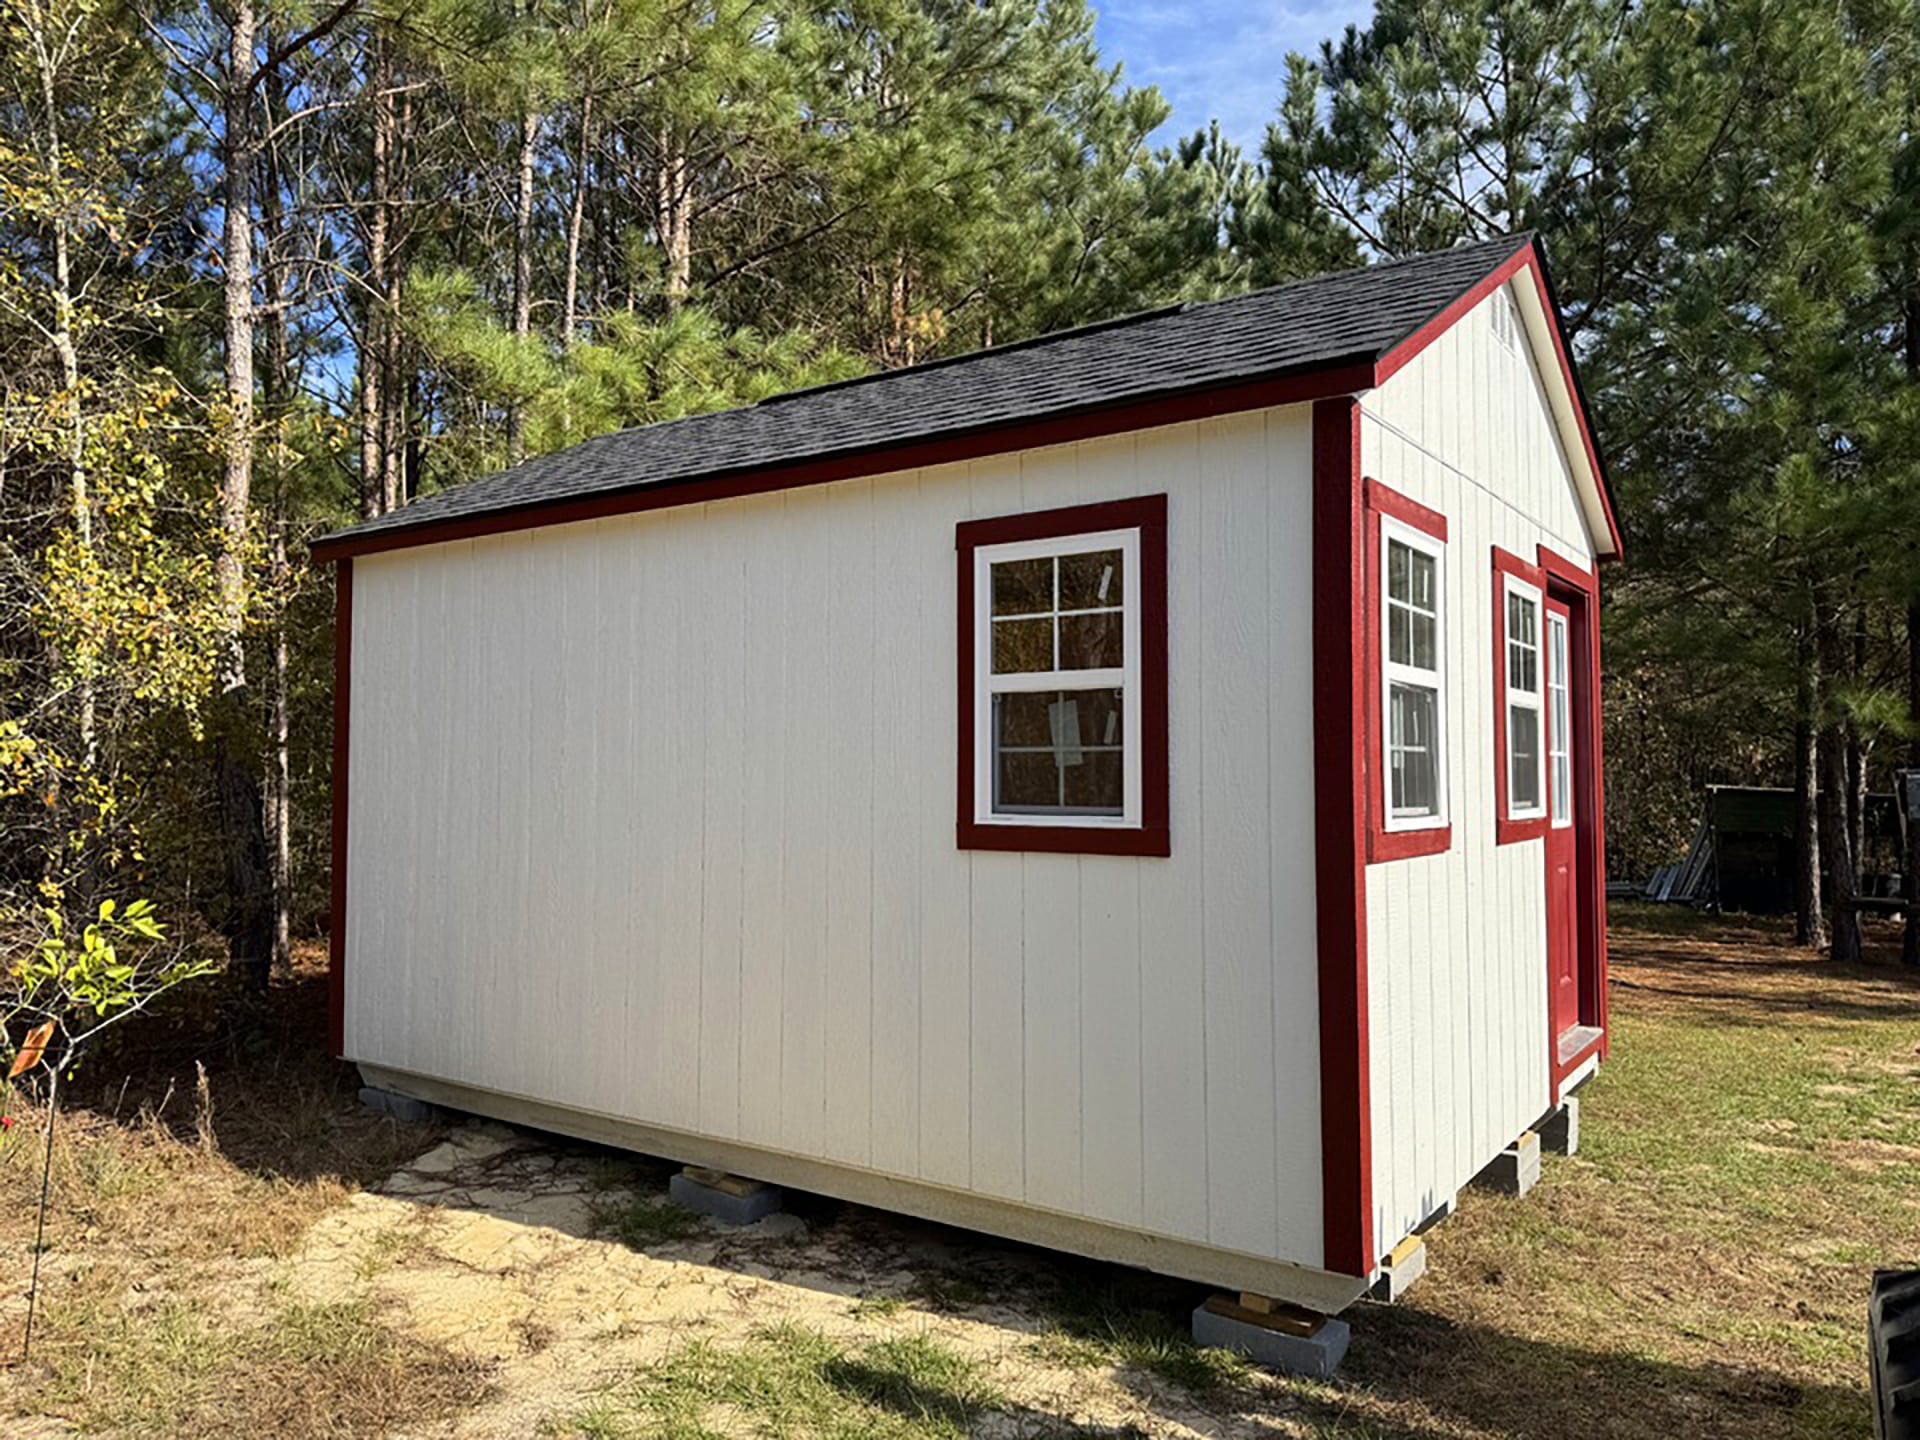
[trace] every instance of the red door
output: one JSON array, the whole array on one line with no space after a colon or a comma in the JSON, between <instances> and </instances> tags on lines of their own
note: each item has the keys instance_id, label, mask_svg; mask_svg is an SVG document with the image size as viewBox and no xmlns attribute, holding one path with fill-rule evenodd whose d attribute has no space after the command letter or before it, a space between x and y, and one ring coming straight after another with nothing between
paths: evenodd
<instances>
[{"instance_id":1,"label":"red door","mask_svg":"<svg viewBox=\"0 0 1920 1440\"><path fill-rule=\"evenodd\" d=\"M1576 891L1577 861L1576 828L1576 793L1572 718L1574 709L1572 652L1568 605L1550 598L1546 601L1547 757L1549 824L1546 840L1546 900L1551 1018L1563 1061L1569 1033L1581 1025Z\"/></svg>"}]
</instances>

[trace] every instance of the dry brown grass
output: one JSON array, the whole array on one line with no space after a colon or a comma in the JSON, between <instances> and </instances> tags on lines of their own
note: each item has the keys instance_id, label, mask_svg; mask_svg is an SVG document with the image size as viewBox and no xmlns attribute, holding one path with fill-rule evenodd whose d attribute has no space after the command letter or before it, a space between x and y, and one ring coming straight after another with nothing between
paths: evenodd
<instances>
[{"instance_id":1,"label":"dry brown grass","mask_svg":"<svg viewBox=\"0 0 1920 1440\"><path fill-rule=\"evenodd\" d=\"M1615 913L1614 1057L1588 1092L1583 1154L1549 1161L1542 1185L1519 1202L1475 1194L1431 1237L1432 1269L1405 1307L1360 1307L1347 1372L1336 1385L1278 1384L1217 1366L1183 1340L1189 1288L1038 1252L1010 1251L1008 1286L982 1292L934 1267L876 1300L845 1300L848 1352L891 1334L966 1332L1011 1394L1109 1368L1151 1433L1184 1433L1169 1417L1205 1414L1212 1433L1524 1440L1779 1440L1865 1434L1864 1292L1876 1264L1920 1261L1920 980L1889 963L1890 931L1877 932L1876 964L1840 972L1784 943L1781 926L1634 907ZM421 1338L373 1282L299 1295L282 1281L317 1220L439 1138L358 1109L353 1075L325 1058L322 989L311 953L300 973L262 1000L208 991L138 1032L139 1048L97 1057L62 1120L41 1326L32 1364L0 1377L0 1413L60 1417L94 1433L162 1435L371 1436L445 1420L482 1427L508 1372ZM590 1433L667 1433L694 1411L687 1373L643 1368L608 1409L585 1374L538 1364L549 1413ZM38 1174L30 1105L16 1101L0 1171L0 1350L16 1339ZM868 1230L915 1229L851 1207L823 1206L794 1276L801 1286ZM1082 1433L1052 1408L1007 1412L988 1396L972 1409L933 1414L941 1427L997 1433ZM726 1298L748 1281L721 1252L696 1264L664 1260L681 1282ZM591 1337L552 1331L549 1311L528 1311L528 1356L579 1354ZM717 1391L744 1430L788 1414L752 1414L752 1376L727 1370ZM584 1230L552 1246L619 1247ZM210 1115L196 1101L196 1061L205 1062ZM716 1327L740 1319L717 1297ZM857 1429L862 1411L832 1411Z\"/></svg>"},{"instance_id":2,"label":"dry brown grass","mask_svg":"<svg viewBox=\"0 0 1920 1440\"><path fill-rule=\"evenodd\" d=\"M39 1309L31 1359L0 1376L0 1403L14 1416L56 1416L84 1429L126 1434L331 1436L379 1434L395 1414L423 1416L477 1398L486 1381L470 1367L401 1339L365 1307L289 1305L276 1292L274 1271L317 1217L420 1150L434 1136L361 1110L352 1071L326 1057L323 955L306 946L294 975L255 997L215 981L127 1028L125 1044L94 1056L63 1098L58 1124ZM0 1356L18 1356L40 1174L43 1110L32 1093L16 1093L6 1107L14 1120L0 1148Z\"/></svg>"}]
</instances>

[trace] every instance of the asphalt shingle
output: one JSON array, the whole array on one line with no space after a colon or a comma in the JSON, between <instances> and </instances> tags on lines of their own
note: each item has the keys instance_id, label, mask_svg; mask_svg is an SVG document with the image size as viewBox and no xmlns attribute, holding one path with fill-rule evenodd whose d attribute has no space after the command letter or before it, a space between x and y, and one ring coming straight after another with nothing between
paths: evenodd
<instances>
[{"instance_id":1,"label":"asphalt shingle","mask_svg":"<svg viewBox=\"0 0 1920 1440\"><path fill-rule=\"evenodd\" d=\"M1277 287L1219 301L1176 306L948 359L771 398L754 405L611 433L438 493L325 538L362 537L645 486L665 485L876 449L1179 393L1381 358L1529 241L1524 233Z\"/></svg>"}]
</instances>

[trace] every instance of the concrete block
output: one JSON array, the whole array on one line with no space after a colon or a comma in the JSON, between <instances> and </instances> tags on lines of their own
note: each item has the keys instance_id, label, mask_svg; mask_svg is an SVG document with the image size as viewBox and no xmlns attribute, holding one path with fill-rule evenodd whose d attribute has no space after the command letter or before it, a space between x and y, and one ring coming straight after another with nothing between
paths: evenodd
<instances>
[{"instance_id":1,"label":"concrete block","mask_svg":"<svg viewBox=\"0 0 1920 1440\"><path fill-rule=\"evenodd\" d=\"M1541 1167L1539 1135L1530 1130L1525 1132L1476 1176L1474 1183L1478 1186L1508 1195L1518 1196L1526 1194L1538 1181Z\"/></svg>"},{"instance_id":2,"label":"concrete block","mask_svg":"<svg viewBox=\"0 0 1920 1440\"><path fill-rule=\"evenodd\" d=\"M1381 1272L1371 1293L1376 1300L1392 1303L1401 1300L1414 1283L1424 1274L1427 1267L1427 1252L1423 1241L1417 1235L1408 1237L1399 1243L1382 1263Z\"/></svg>"},{"instance_id":3,"label":"concrete block","mask_svg":"<svg viewBox=\"0 0 1920 1440\"><path fill-rule=\"evenodd\" d=\"M443 1118L443 1112L435 1105L377 1087L365 1086L360 1089L358 1097L361 1104L375 1111L387 1114L404 1123L415 1124L435 1123Z\"/></svg>"},{"instance_id":4,"label":"concrete block","mask_svg":"<svg viewBox=\"0 0 1920 1440\"><path fill-rule=\"evenodd\" d=\"M1215 1296L1196 1308L1191 1319L1195 1343L1234 1350L1278 1373L1316 1379L1330 1379L1343 1359L1350 1340L1350 1328L1344 1321L1283 1305L1266 1311L1253 1310L1227 1296Z\"/></svg>"},{"instance_id":5,"label":"concrete block","mask_svg":"<svg viewBox=\"0 0 1920 1440\"><path fill-rule=\"evenodd\" d=\"M1580 1132L1579 1116L1580 1102L1576 1096L1566 1096L1558 1109L1553 1112L1537 1127L1542 1148L1556 1154L1571 1156L1578 1153Z\"/></svg>"},{"instance_id":6,"label":"concrete block","mask_svg":"<svg viewBox=\"0 0 1920 1440\"><path fill-rule=\"evenodd\" d=\"M782 1209L782 1192L777 1188L718 1171L689 1166L670 1178L669 1193L673 1201L692 1211L734 1226L752 1225Z\"/></svg>"}]
</instances>

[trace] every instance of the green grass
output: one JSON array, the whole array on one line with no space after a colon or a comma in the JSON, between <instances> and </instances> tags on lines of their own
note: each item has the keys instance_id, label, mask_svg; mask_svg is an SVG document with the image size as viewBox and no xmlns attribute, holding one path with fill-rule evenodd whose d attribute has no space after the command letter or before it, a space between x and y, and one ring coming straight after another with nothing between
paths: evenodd
<instances>
[{"instance_id":1,"label":"green grass","mask_svg":"<svg viewBox=\"0 0 1920 1440\"><path fill-rule=\"evenodd\" d=\"M1873 1267L1920 1260L1920 984L1890 963L1837 969L1782 942L1783 925L1625 906L1614 915L1613 1054L1583 1096L1582 1151L1575 1160L1548 1159L1541 1186L1519 1202L1470 1193L1460 1213L1429 1235L1430 1273L1403 1308L1359 1311L1344 1383L1355 1422L1403 1407L1485 1436L1578 1433L1591 1424L1591 1395L1609 1395L1605 1435L1659 1440L1672 1434L1778 1440L1866 1433L1864 1298Z\"/></svg>"},{"instance_id":2,"label":"green grass","mask_svg":"<svg viewBox=\"0 0 1920 1440\"><path fill-rule=\"evenodd\" d=\"M1202 1396L1244 1385L1253 1372L1244 1358L1230 1351L1197 1346L1191 1338L1190 1317L1194 1298L1189 1288L1139 1272L1092 1266L1066 1269L1044 1305L1054 1327L1033 1342L1034 1352L1065 1368L1086 1368L1100 1364L1149 1373Z\"/></svg>"},{"instance_id":3,"label":"green grass","mask_svg":"<svg viewBox=\"0 0 1920 1440\"><path fill-rule=\"evenodd\" d=\"M685 1239L702 1231L705 1226L700 1216L664 1198L609 1192L595 1203L593 1210L594 1233L640 1251Z\"/></svg>"},{"instance_id":4,"label":"green grass","mask_svg":"<svg viewBox=\"0 0 1920 1440\"><path fill-rule=\"evenodd\" d=\"M859 1346L843 1345L804 1327L785 1325L758 1330L741 1346L699 1341L684 1347L572 1418L572 1429L592 1440L708 1440L737 1436L806 1436L813 1440L957 1440L1000 1399L977 1363L926 1336L887 1339Z\"/></svg>"},{"instance_id":5,"label":"green grass","mask_svg":"<svg viewBox=\"0 0 1920 1440\"><path fill-rule=\"evenodd\" d=\"M49 1413L74 1419L87 1431L159 1437L221 1433L300 1437L368 1433L396 1413L425 1418L479 1401L487 1391L485 1377L475 1368L389 1328L365 1301L283 1305L257 1326L223 1323L203 1308L177 1299L142 1308L122 1308L95 1292L52 1308L34 1358L48 1370L41 1401Z\"/></svg>"}]
</instances>

